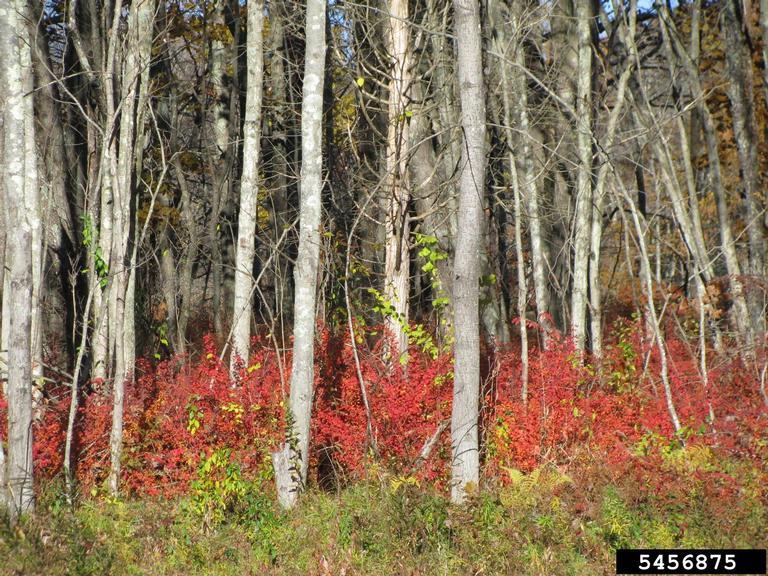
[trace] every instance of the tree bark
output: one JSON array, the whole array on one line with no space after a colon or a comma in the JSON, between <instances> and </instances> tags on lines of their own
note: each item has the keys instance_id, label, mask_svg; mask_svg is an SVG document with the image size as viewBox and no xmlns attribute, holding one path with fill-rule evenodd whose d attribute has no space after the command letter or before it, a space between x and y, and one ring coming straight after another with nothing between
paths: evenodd
<instances>
[{"instance_id":1,"label":"tree bark","mask_svg":"<svg viewBox=\"0 0 768 576\"><path fill-rule=\"evenodd\" d=\"M768 64L768 0L760 0L759 18L763 50L763 62ZM768 65L763 65L763 87L765 94L764 96L767 103L768 101Z\"/></svg>"},{"instance_id":2,"label":"tree bark","mask_svg":"<svg viewBox=\"0 0 768 576\"><path fill-rule=\"evenodd\" d=\"M135 251L129 251L132 236L130 219L133 197L133 180L135 169L135 144L137 131L143 130L143 126L137 126L137 118L143 118L141 106L146 105L146 92L148 88L144 71L148 69L150 61L154 15L154 0L137 0L130 6L125 58L122 77L122 89L119 144L113 193L114 197L113 207L114 223L112 260L116 269L110 270L113 275L111 290L115 311L112 318L115 329L115 370L113 382L113 403L112 426L110 437L110 462L109 487L112 494L117 496L119 489L123 435L123 420L125 385L132 376L134 368L134 344L135 330L133 325L134 257Z\"/></svg>"},{"instance_id":3,"label":"tree bark","mask_svg":"<svg viewBox=\"0 0 768 576\"><path fill-rule=\"evenodd\" d=\"M258 196L263 84L263 0L250 0L248 8L247 61L247 89L245 115L243 134L243 165L240 190L240 205L236 254L232 345L230 371L233 379L236 374L238 360L247 365L249 358L254 286L253 272L255 252L255 236L258 213Z\"/></svg>"},{"instance_id":4,"label":"tree bark","mask_svg":"<svg viewBox=\"0 0 768 576\"><path fill-rule=\"evenodd\" d=\"M407 116L410 101L411 67L408 22L408 0L389 0L389 22L387 38L387 46L391 63L389 89L387 144L386 155L387 185L385 189L387 194L384 295L394 310L394 315L386 319L387 326L394 336L397 349L393 355L398 357L407 351L408 339L405 328L409 318L409 293L410 267L409 248L410 224L408 210L410 195L410 184L408 175L409 137L410 120Z\"/></svg>"},{"instance_id":5,"label":"tree bark","mask_svg":"<svg viewBox=\"0 0 768 576\"><path fill-rule=\"evenodd\" d=\"M529 110L527 78L525 73L526 61L525 47L523 43L526 33L521 21L522 9L520 0L512 0L509 4L509 32L512 36L507 39L507 27L501 26L497 32L499 51L505 57L501 63L502 71L505 76L503 94L505 108L509 107L509 118L516 126L519 136L515 138L508 134L508 145L512 146L519 186L515 193L523 199L527 210L531 251L532 271L536 309L536 316L540 329L542 347L546 350L550 347L552 334L555 328L552 318L548 278L549 256L545 243L540 202L540 187L535 171Z\"/></svg>"},{"instance_id":6,"label":"tree bark","mask_svg":"<svg viewBox=\"0 0 768 576\"><path fill-rule=\"evenodd\" d=\"M526 162L518 160L511 147L514 140L512 129L512 114L509 95L509 84L506 62L501 62L504 97L504 119L509 157L510 178L513 191L513 200L515 224L514 231L517 266L518 290L517 307L519 323L521 350L521 397L523 404L527 406L528 396L529 366L529 358L527 326L527 315L528 289L525 271L524 251L522 243L522 216L521 199L522 193L517 164ZM542 336L545 350L549 339L547 332L543 325ZM516 28L517 21L513 20L512 25ZM523 132L523 137L527 137L527 133ZM517 51L517 44L513 50Z\"/></svg>"},{"instance_id":7,"label":"tree bark","mask_svg":"<svg viewBox=\"0 0 768 576\"><path fill-rule=\"evenodd\" d=\"M598 358L602 357L602 287L599 272L603 225L603 209L605 202L605 188L611 160L610 153L614 144L619 120L625 105L627 88L634 72L634 61L627 57L617 83L615 100L609 116L605 135L601 137L601 161L594 190L594 201L590 241L589 262L590 326L591 349L594 356ZM631 1L628 14L621 14L622 21L620 23L622 40L625 45L629 43L633 45L636 31L636 3Z\"/></svg>"},{"instance_id":8,"label":"tree bark","mask_svg":"<svg viewBox=\"0 0 768 576\"><path fill-rule=\"evenodd\" d=\"M178 352L182 355L186 353L186 337L192 302L193 275L198 253L200 238L200 231L195 214L195 209L187 180L184 174L182 165L177 156L173 160L175 176L181 191L181 217L187 232L188 240L185 253L182 259L181 271L179 277L179 288L181 304L179 308L178 323Z\"/></svg>"},{"instance_id":9,"label":"tree bark","mask_svg":"<svg viewBox=\"0 0 768 576\"><path fill-rule=\"evenodd\" d=\"M208 240L211 253L212 285L212 306L214 330L218 338L222 338L224 334L224 316L221 312L226 308L225 265L225 235L221 233L222 217L229 197L230 177L234 160L234 136L238 131L232 120L232 107L237 97L232 94L233 76L227 73L228 66L232 65L237 75L237 60L233 55L233 48L227 38L228 31L225 20L225 1L220 1L213 4L209 58L209 80L213 101L210 106L210 119L212 136L209 141L208 166L211 178L211 214L208 224Z\"/></svg>"},{"instance_id":10,"label":"tree bark","mask_svg":"<svg viewBox=\"0 0 768 576\"><path fill-rule=\"evenodd\" d=\"M270 61L270 80L273 109L272 123L269 141L272 148L272 163L271 194L274 217L274 241L276 246L285 231L293 225L288 200L290 190L289 181L289 157L288 136L291 119L287 90L288 82L286 62L287 55L285 47L285 21L287 17L283 0L277 2L273 0L269 6L270 26L270 50L272 54ZM287 248L281 247L279 256L274 259L275 311L279 317L281 342L285 335L284 326L291 321L290 305L292 301L292 260L286 256Z\"/></svg>"},{"instance_id":11,"label":"tree bark","mask_svg":"<svg viewBox=\"0 0 768 576\"><path fill-rule=\"evenodd\" d=\"M5 230L14 230L7 238L7 292L4 296L8 303L9 325L8 348L8 450L6 478L7 502L12 520L34 508L32 445L33 309L34 254L42 249L32 245L41 238L33 231L40 226L40 203L34 125L33 96L33 74L28 31L25 21L28 16L26 1L13 0L0 6L0 55L3 65L0 69L0 95L4 112L3 124L4 150L11 153L3 157L2 174L5 185Z\"/></svg>"},{"instance_id":12,"label":"tree bark","mask_svg":"<svg viewBox=\"0 0 768 576\"><path fill-rule=\"evenodd\" d=\"M759 171L757 124L754 102L755 98L751 58L744 32L745 23L742 19L741 1L733 0L726 0L725 5L723 24L725 39L726 72L729 79L727 86L741 172L742 188L745 211L746 228L749 248L748 268L753 280L763 279L765 272L765 262L766 240L763 231L763 222L764 212L759 201L761 186ZM747 302L756 334L763 334L765 330L765 320L764 297L761 290L754 289L747 293Z\"/></svg>"},{"instance_id":13,"label":"tree bark","mask_svg":"<svg viewBox=\"0 0 768 576\"><path fill-rule=\"evenodd\" d=\"M589 1L576 1L576 13L578 48L576 119L577 143L578 159L574 229L573 283L571 302L571 330L575 348L582 353L586 345L587 312L589 277L589 257L593 210L592 166L592 37L591 33L592 15Z\"/></svg>"},{"instance_id":14,"label":"tree bark","mask_svg":"<svg viewBox=\"0 0 768 576\"><path fill-rule=\"evenodd\" d=\"M412 153L409 165L413 187L414 204L418 217L422 219L421 227L422 233L433 236L436 241L436 249L447 257L436 262L436 274L432 283L431 290L433 304L440 298L447 298L448 302L445 307L437 306L439 332L444 336L449 332L452 321L452 267L453 239L451 233L445 186L441 186L441 173L433 146L434 136L430 127L428 108L426 104L423 83L420 79L414 77L411 91L414 107L410 130Z\"/></svg>"},{"instance_id":15,"label":"tree bark","mask_svg":"<svg viewBox=\"0 0 768 576\"><path fill-rule=\"evenodd\" d=\"M292 428L288 443L295 459L299 462L299 471L294 492L298 491L306 482L309 458L309 441L314 375L314 345L317 280L320 251L321 200L323 183L322 170L322 121L324 74L326 46L325 33L325 0L308 0L306 19L306 51L302 106L302 146L300 224L298 254L295 268L294 341L289 406Z\"/></svg>"},{"instance_id":16,"label":"tree bark","mask_svg":"<svg viewBox=\"0 0 768 576\"><path fill-rule=\"evenodd\" d=\"M457 61L457 73L461 106L461 124L463 135L457 234L454 267L454 300L455 358L453 403L451 424L452 457L451 498L454 503L462 503L466 498L468 491L477 490L479 478L479 457L478 430L480 373L479 308L479 280L484 222L483 204L484 200L486 156L485 151L486 115L483 73L480 9L478 0L454 0L454 25L458 56Z\"/></svg>"},{"instance_id":17,"label":"tree bark","mask_svg":"<svg viewBox=\"0 0 768 576\"><path fill-rule=\"evenodd\" d=\"M691 95L695 101L705 138L709 167L710 182L715 194L722 250L728 274L733 306L731 319L736 331L737 339L749 350L754 349L754 332L745 297L741 275L741 269L736 249L723 179L718 147L717 129L702 86L699 72L695 69L688 53L679 41L679 34L665 4L657 0L654 4L659 13L665 48L671 61L678 54L678 63L685 72L684 77Z\"/></svg>"}]
</instances>

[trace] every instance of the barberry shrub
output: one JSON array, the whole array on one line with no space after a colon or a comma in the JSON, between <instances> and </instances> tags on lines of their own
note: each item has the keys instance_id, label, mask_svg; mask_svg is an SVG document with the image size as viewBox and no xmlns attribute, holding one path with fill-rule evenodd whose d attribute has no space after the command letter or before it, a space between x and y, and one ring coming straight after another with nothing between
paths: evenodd
<instances>
[{"instance_id":1,"label":"barberry shrub","mask_svg":"<svg viewBox=\"0 0 768 576\"><path fill-rule=\"evenodd\" d=\"M684 429L675 435L660 391L658 355L643 337L640 320L617 323L600 364L580 358L566 339L546 350L531 350L528 402L520 400L520 354L514 346L485 352L481 446L485 482L508 485L521 475L549 465L564 471L591 474L598 470L631 483L632 493L656 500L670 494L675 480L687 475L704 493L721 502L751 478L766 479L768 456L768 419L755 376L737 360L710 355L709 385L705 386L698 370L698 362L684 342L668 341L672 390ZM290 353L274 350L268 341L255 337L251 357L232 381L227 363L220 360L212 337L206 337L197 356L138 362L135 381L126 388L124 490L131 494L170 497L191 494L213 524L243 496L243 486L270 486L272 453L284 440ZM380 327L360 327L355 335L361 370L358 375L348 333L321 329L316 357L311 463L313 481L322 487L343 485L384 469L401 483L426 482L442 490L446 485L451 447L445 424L450 415L453 379L451 354L443 352L436 356L415 344L410 351L407 371L397 362L386 362ZM93 389L83 395L75 429L76 472L84 493L99 489L108 474L111 398ZM69 401L66 385L49 387L35 423L35 464L43 481L60 474ZM5 434L6 405L0 396L0 437ZM722 463L735 461L748 462L752 473ZM363 389L370 403L370 424L363 400ZM426 459L422 457L426 446L432 446Z\"/></svg>"}]
</instances>

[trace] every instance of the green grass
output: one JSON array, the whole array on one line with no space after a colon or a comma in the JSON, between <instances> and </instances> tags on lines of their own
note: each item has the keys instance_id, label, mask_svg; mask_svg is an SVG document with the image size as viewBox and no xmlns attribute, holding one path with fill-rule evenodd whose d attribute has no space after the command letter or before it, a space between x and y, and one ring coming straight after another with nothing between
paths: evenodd
<instances>
[{"instance_id":1,"label":"green grass","mask_svg":"<svg viewBox=\"0 0 768 576\"><path fill-rule=\"evenodd\" d=\"M444 496L410 482L396 482L390 476L375 482L353 484L336 495L313 490L304 495L298 508L288 514L277 509L271 495L254 488L227 505L223 520L209 526L190 501L90 499L70 510L49 490L39 503L37 515L23 520L15 529L0 519L0 576L117 575L310 575L314 574L379 575L519 574L544 575L613 574L614 549L620 547L766 547L768 519L765 488L757 484L740 495L741 499L722 503L703 501L698 492L669 506L637 498L629 484L582 478L579 483L553 469L543 469L527 475L511 472L511 485L487 489L463 507L451 507Z\"/></svg>"}]
</instances>

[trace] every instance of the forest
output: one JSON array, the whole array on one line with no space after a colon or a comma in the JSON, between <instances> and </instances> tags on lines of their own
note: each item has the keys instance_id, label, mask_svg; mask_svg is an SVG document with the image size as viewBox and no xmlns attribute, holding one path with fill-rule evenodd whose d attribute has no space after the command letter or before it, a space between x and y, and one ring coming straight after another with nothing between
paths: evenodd
<instances>
[{"instance_id":1,"label":"forest","mask_svg":"<svg viewBox=\"0 0 768 576\"><path fill-rule=\"evenodd\" d=\"M768 0L0 0L0 575L240 575L615 574L615 550L630 548L699 549L768 548L768 211Z\"/></svg>"}]
</instances>

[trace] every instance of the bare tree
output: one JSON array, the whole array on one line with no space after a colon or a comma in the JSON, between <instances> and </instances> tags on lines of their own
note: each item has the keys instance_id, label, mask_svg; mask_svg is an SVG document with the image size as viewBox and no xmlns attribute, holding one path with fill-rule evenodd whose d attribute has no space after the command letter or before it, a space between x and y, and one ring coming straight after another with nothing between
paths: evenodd
<instances>
[{"instance_id":1,"label":"bare tree","mask_svg":"<svg viewBox=\"0 0 768 576\"><path fill-rule=\"evenodd\" d=\"M656 1L654 5L658 11L664 46L667 59L680 67L686 87L695 103L705 140L707 157L709 162L709 179L715 195L722 251L728 275L732 299L734 304L731 318L738 338L748 349L752 349L754 344L754 332L745 297L743 283L741 279L741 265L738 257L725 185L723 181L722 166L718 146L717 127L708 103L699 72L695 67L689 53L680 40L680 35L665 3Z\"/></svg>"},{"instance_id":2,"label":"bare tree","mask_svg":"<svg viewBox=\"0 0 768 576\"><path fill-rule=\"evenodd\" d=\"M475 0L454 0L454 27L458 53L457 68L461 107L461 122L463 137L456 253L454 263L454 301L455 359L453 403L451 425L452 459L451 498L454 503L462 503L473 485L476 490L479 479L479 440L478 427L480 383L479 290L480 258L484 224L483 204L484 200L486 156L485 148L486 122L485 91L483 81L482 45L479 2Z\"/></svg>"},{"instance_id":3,"label":"bare tree","mask_svg":"<svg viewBox=\"0 0 768 576\"><path fill-rule=\"evenodd\" d=\"M513 176L518 182L514 191L520 202L527 210L528 230L530 241L530 255L537 320L541 330L541 342L544 349L549 348L554 327L550 313L549 256L545 240L541 199L541 179L535 169L536 130L531 124L531 113L529 109L528 75L533 73L528 69L528 47L535 39L536 25L536 12L522 0L495 2L499 22L495 25L494 48L502 73L501 98L504 106L507 144L511 149L512 155L509 160L515 162Z\"/></svg>"},{"instance_id":4,"label":"bare tree","mask_svg":"<svg viewBox=\"0 0 768 576\"><path fill-rule=\"evenodd\" d=\"M137 119L143 117L141 107L146 105L147 77L144 72L148 70L150 60L155 6L154 0L136 0L129 9L126 49L122 78L122 90L119 141L120 145L116 159L112 160L114 172L113 185L114 202L112 207L114 216L113 243L112 255L115 269L110 293L115 309L110 323L115 329L115 370L113 382L113 405L112 428L110 438L110 456L111 462L109 480L110 492L118 494L119 486L123 438L123 417L125 384L133 373L134 366L135 328L133 324L133 311L135 307L132 280L135 258L129 247L132 238L130 218L133 195L133 180L135 172L135 145L137 130L142 130L143 126L137 124Z\"/></svg>"},{"instance_id":5,"label":"bare tree","mask_svg":"<svg viewBox=\"0 0 768 576\"><path fill-rule=\"evenodd\" d=\"M238 224L238 237L236 249L236 260L231 365L231 372L234 378L238 359L247 364L250 353L250 342L254 285L253 271L255 251L255 235L258 210L258 175L260 156L263 80L263 14L264 8L262 0L251 0L248 6L247 60L247 88L244 125L243 130L243 164L240 188L240 208Z\"/></svg>"},{"instance_id":6,"label":"bare tree","mask_svg":"<svg viewBox=\"0 0 768 576\"><path fill-rule=\"evenodd\" d=\"M747 269L754 280L765 275L765 260L766 242L763 223L764 209L760 204L759 192L761 185L758 151L757 121L751 56L744 30L746 24L743 20L743 12L740 0L726 0L722 26L725 36L725 44L726 70L729 81L727 85L735 137L739 158L749 251ZM747 295L749 310L757 334L765 333L765 299L760 290L750 290Z\"/></svg>"},{"instance_id":7,"label":"bare tree","mask_svg":"<svg viewBox=\"0 0 768 576\"><path fill-rule=\"evenodd\" d=\"M572 336L577 350L583 351L586 345L589 274L589 256L593 209L592 159L592 20L591 3L586 1L575 2L578 63L577 71L576 122L578 161L574 234L573 282L571 302L571 326Z\"/></svg>"},{"instance_id":8,"label":"bare tree","mask_svg":"<svg viewBox=\"0 0 768 576\"><path fill-rule=\"evenodd\" d=\"M8 351L8 449L6 483L3 487L12 519L34 508L32 445L33 307L34 258L42 249L33 245L41 239L33 230L40 227L41 214L33 105L33 72L27 23L28 15L26 1L14 0L0 5L0 54L3 64L0 74L0 100L3 110L3 150L9 153L3 156L2 175L4 181L5 228L14 232L8 235L6 263L8 284L3 294L9 316Z\"/></svg>"},{"instance_id":9,"label":"bare tree","mask_svg":"<svg viewBox=\"0 0 768 576\"><path fill-rule=\"evenodd\" d=\"M411 69L408 0L389 0L389 22L387 36L387 45L391 64L389 86L387 147L386 153L387 179L386 191L387 195L384 295L394 309L394 315L387 318L387 323L396 340L396 357L407 351L408 338L404 328L408 321L410 272L409 243L410 227L408 209L410 193L408 163L409 129L412 110L408 110L411 79Z\"/></svg>"},{"instance_id":10,"label":"bare tree","mask_svg":"<svg viewBox=\"0 0 768 576\"><path fill-rule=\"evenodd\" d=\"M237 95L233 93L238 71L235 54L237 39L231 37L231 33L226 24L227 1L213 2L210 23L210 39L208 80L212 94L212 100L209 105L210 136L206 138L208 171L210 175L211 201L211 215L208 221L208 246L210 251L212 278L212 301L214 329L218 337L222 338L224 333L224 317L222 313L226 308L226 283L225 279L226 251L226 235L221 234L223 214L226 208L232 183L231 176L235 158L235 138L238 133L237 108Z\"/></svg>"},{"instance_id":11,"label":"bare tree","mask_svg":"<svg viewBox=\"0 0 768 576\"><path fill-rule=\"evenodd\" d=\"M310 422L313 396L316 296L320 249L321 197L323 183L322 170L322 128L323 90L325 74L325 0L309 0L307 4L306 23L306 52L302 107L302 152L299 249L295 270L294 325L294 340L289 407L291 427L288 445L282 453L290 456L286 460L299 467L287 482L278 476L278 483L290 485L290 495L281 502L286 506L293 506L297 493L306 482L309 458Z\"/></svg>"}]
</instances>

